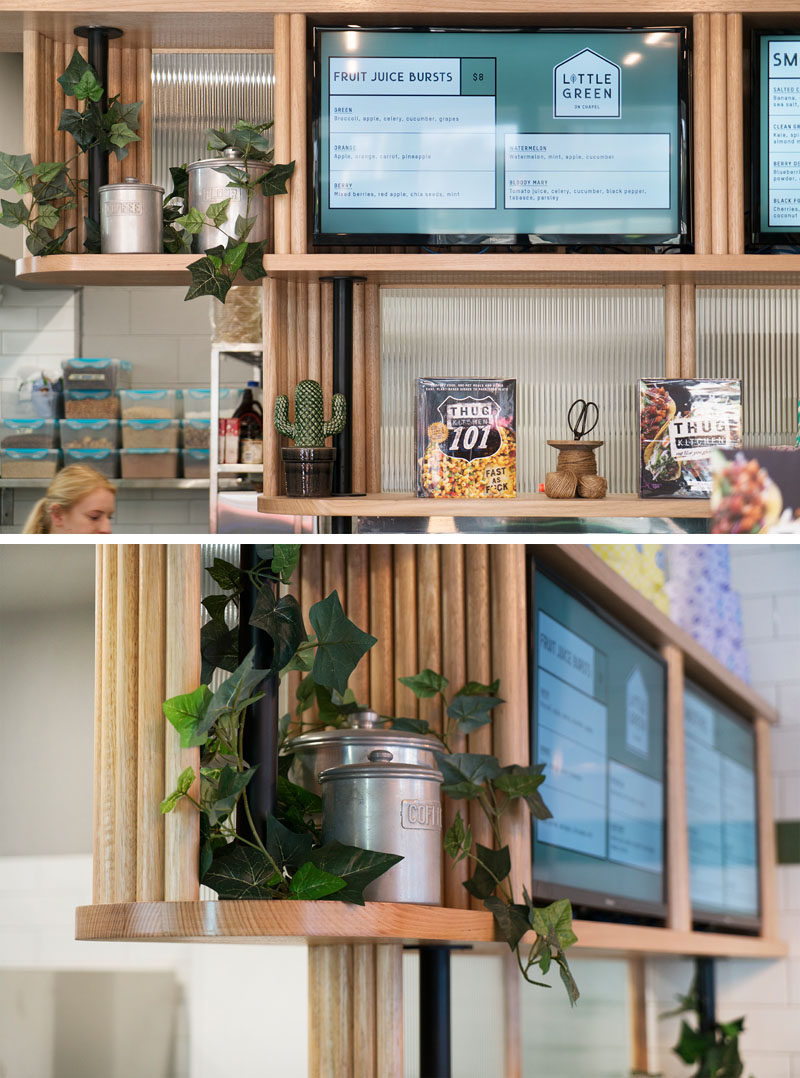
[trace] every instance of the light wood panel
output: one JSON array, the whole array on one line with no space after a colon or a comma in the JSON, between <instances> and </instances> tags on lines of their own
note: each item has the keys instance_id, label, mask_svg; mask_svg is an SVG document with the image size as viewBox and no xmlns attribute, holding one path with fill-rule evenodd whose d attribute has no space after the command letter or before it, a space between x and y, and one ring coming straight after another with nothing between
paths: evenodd
<instances>
[{"instance_id":1,"label":"light wood panel","mask_svg":"<svg viewBox=\"0 0 800 1078\"><path fill-rule=\"evenodd\" d=\"M95 844L95 855L100 862L95 866L95 879L99 892L106 896L105 901L113 901L116 888L116 867L117 851L115 841L115 779L117 768L115 752L114 723L116 714L117 686L116 645L118 586L117 566L119 546L108 545L103 548L101 559L103 577L102 592L102 656L99 668L102 687L102 712L101 768L100 775L95 777L95 790L100 796L100 839Z\"/></svg>"},{"instance_id":2,"label":"light wood panel","mask_svg":"<svg viewBox=\"0 0 800 1078\"><path fill-rule=\"evenodd\" d=\"M369 589L364 586L369 577L368 558L368 547L353 543L346 546L347 614L361 628L369 624ZM371 701L369 654L359 664L349 680L359 705L374 706Z\"/></svg>"},{"instance_id":3,"label":"light wood panel","mask_svg":"<svg viewBox=\"0 0 800 1078\"><path fill-rule=\"evenodd\" d=\"M322 945L309 950L309 1013L314 1019L308 1023L309 1035L309 1078L338 1078L352 1073L352 973L351 948L346 945Z\"/></svg>"},{"instance_id":4,"label":"light wood panel","mask_svg":"<svg viewBox=\"0 0 800 1078\"><path fill-rule=\"evenodd\" d=\"M304 14L292 14L290 18L290 60L291 68L290 91L291 159L295 161L295 168L290 184L291 251L302 254L307 248L307 143L306 98L309 80L306 68L306 22Z\"/></svg>"},{"instance_id":5,"label":"light wood panel","mask_svg":"<svg viewBox=\"0 0 800 1078\"><path fill-rule=\"evenodd\" d=\"M516 956L509 951L503 955L503 995L505 1023L504 1030L504 1078L523 1078L521 1014L521 1003L520 994L524 989Z\"/></svg>"},{"instance_id":6,"label":"light wood panel","mask_svg":"<svg viewBox=\"0 0 800 1078\"><path fill-rule=\"evenodd\" d=\"M404 1073L403 1040L402 947L397 945L378 945L376 949L376 979L379 989L376 1011L376 1074L386 1078L402 1078Z\"/></svg>"},{"instance_id":7,"label":"light wood panel","mask_svg":"<svg viewBox=\"0 0 800 1078\"><path fill-rule=\"evenodd\" d=\"M413 674L428 668L440 673L442 668L440 559L440 547L432 544L417 548L417 612L417 668ZM431 730L441 733L443 720L441 703L438 697L419 700L419 717L428 721Z\"/></svg>"},{"instance_id":8,"label":"light wood panel","mask_svg":"<svg viewBox=\"0 0 800 1078\"><path fill-rule=\"evenodd\" d=\"M137 794L137 866L136 901L152 901L164 898L164 819L158 807L165 796L165 718L161 707L165 696L166 616L166 548L162 545L149 544L139 547L138 639L139 643L138 665Z\"/></svg>"},{"instance_id":9,"label":"light wood panel","mask_svg":"<svg viewBox=\"0 0 800 1078\"><path fill-rule=\"evenodd\" d=\"M728 245L727 218L728 159L727 146L727 95L725 62L727 45L726 40L726 15L713 12L710 16L710 113L711 135L710 147L711 183L711 249L713 254L726 254Z\"/></svg>"},{"instance_id":10,"label":"light wood panel","mask_svg":"<svg viewBox=\"0 0 800 1078\"><path fill-rule=\"evenodd\" d=\"M696 288L690 284L683 284L680 289L681 293L681 350L680 354L681 372L679 376L689 378L696 376Z\"/></svg>"},{"instance_id":11,"label":"light wood panel","mask_svg":"<svg viewBox=\"0 0 800 1078\"><path fill-rule=\"evenodd\" d=\"M744 225L744 165L745 153L743 116L744 100L743 74L744 70L742 17L739 13L726 15L727 147L728 204L728 253L733 254L743 254L745 248Z\"/></svg>"},{"instance_id":12,"label":"light wood panel","mask_svg":"<svg viewBox=\"0 0 800 1078\"><path fill-rule=\"evenodd\" d=\"M355 1078L372 1078L380 1072L377 1067L376 1004L384 986L378 981L376 970L378 948L373 945L356 944L352 946L352 1014L353 1044L350 1074Z\"/></svg>"},{"instance_id":13,"label":"light wood panel","mask_svg":"<svg viewBox=\"0 0 800 1078\"><path fill-rule=\"evenodd\" d=\"M693 16L692 53L693 111L692 156L694 199L693 227L695 252L699 255L708 255L712 249L711 239L712 221L711 164L710 17L704 12Z\"/></svg>"},{"instance_id":14,"label":"light wood panel","mask_svg":"<svg viewBox=\"0 0 800 1078\"><path fill-rule=\"evenodd\" d=\"M676 283L670 283L665 286L665 374L667 378L675 378L680 377L681 363L681 285Z\"/></svg>"},{"instance_id":15,"label":"light wood panel","mask_svg":"<svg viewBox=\"0 0 800 1078\"><path fill-rule=\"evenodd\" d=\"M759 866L760 874L760 892L761 934L769 939L779 935L776 865L777 861L776 852L775 827L773 817L772 770L770 740L770 722L766 716L760 714L755 720Z\"/></svg>"},{"instance_id":16,"label":"light wood panel","mask_svg":"<svg viewBox=\"0 0 800 1078\"><path fill-rule=\"evenodd\" d=\"M493 665L495 651L492 644L492 630L489 561L489 550L485 544L470 544L465 549L466 593L466 621L469 628L467 636L467 678L489 684L494 676ZM469 806L469 821L475 841L489 848L494 845L490 823L478 806L473 801ZM490 724L479 728L468 736L468 751L472 753L492 754L492 730ZM480 910L484 908L481 900L470 897L471 909ZM504 695L504 687L501 683L500 696Z\"/></svg>"},{"instance_id":17,"label":"light wood panel","mask_svg":"<svg viewBox=\"0 0 800 1078\"><path fill-rule=\"evenodd\" d=\"M666 764L667 787L666 792L666 817L668 821L666 856L666 876L668 900L667 927L685 933L691 929L691 907L689 893L689 861L685 771L684 709L683 705L684 673L682 652L673 644L666 644L660 651L667 665Z\"/></svg>"},{"instance_id":18,"label":"light wood panel","mask_svg":"<svg viewBox=\"0 0 800 1078\"><path fill-rule=\"evenodd\" d=\"M394 661L396 678L410 676L419 672L417 658L417 598L416 575L416 548L408 545L395 545L393 562L394 622ZM418 717L418 700L411 690L396 680L394 690L396 715L413 718Z\"/></svg>"},{"instance_id":19,"label":"light wood panel","mask_svg":"<svg viewBox=\"0 0 800 1078\"><path fill-rule=\"evenodd\" d=\"M272 420L274 401L282 391L280 381L282 335L280 329L285 312L285 283L269 278L264 284L264 323L263 368L262 379L266 420L263 426L263 495L271 497L279 495L282 489L282 469L280 453L280 439Z\"/></svg>"},{"instance_id":20,"label":"light wood panel","mask_svg":"<svg viewBox=\"0 0 800 1078\"><path fill-rule=\"evenodd\" d=\"M352 491L363 492L367 489L366 485L367 465L370 449L367 444L366 411L366 351L365 328L365 286L363 282L353 282L352 325L352 390L348 406L349 410L348 422L351 426L353 451L352 460Z\"/></svg>"},{"instance_id":21,"label":"light wood panel","mask_svg":"<svg viewBox=\"0 0 800 1078\"><path fill-rule=\"evenodd\" d=\"M110 716L113 726L114 748L114 822L115 876L113 893L117 902L133 901L136 897L137 790L138 652L138 547L132 544L120 544L117 556L117 617L115 654L103 657L105 665L116 662L116 698L114 711Z\"/></svg>"},{"instance_id":22,"label":"light wood panel","mask_svg":"<svg viewBox=\"0 0 800 1078\"><path fill-rule=\"evenodd\" d=\"M93 868L92 901L96 903L107 902L111 899L110 888L106 886L105 860L105 839L103 785L106 764L103 752L104 724L104 639L103 635L104 615L103 601L104 591L104 552L108 547L100 545L96 547L95 586L95 652L94 697L93 838Z\"/></svg>"},{"instance_id":23,"label":"light wood panel","mask_svg":"<svg viewBox=\"0 0 800 1078\"><path fill-rule=\"evenodd\" d=\"M466 605L465 548L460 544L448 544L441 547L441 603L442 673L449 680L448 696L464 685L470 676L466 665L466 642L467 628ZM462 884L472 872L470 863L465 859L455 865L444 854L443 873L443 901L448 907L468 908L470 896ZM443 827L446 831L454 821L458 811L464 809L468 823L470 818L469 807L466 802L455 802L449 798L443 798ZM449 742L451 751L458 753L466 751L466 736L454 734Z\"/></svg>"},{"instance_id":24,"label":"light wood panel","mask_svg":"<svg viewBox=\"0 0 800 1078\"><path fill-rule=\"evenodd\" d=\"M292 143L291 104L291 60L291 30L290 15L277 13L274 18L274 70L275 74L274 95L274 160L282 162L291 160ZM273 198L274 252L286 255L291 249L291 187L290 194Z\"/></svg>"},{"instance_id":25,"label":"light wood panel","mask_svg":"<svg viewBox=\"0 0 800 1078\"><path fill-rule=\"evenodd\" d=\"M370 691L371 706L382 714L391 715L394 709L394 626L393 607L394 603L393 584L392 547L386 543L372 546L369 551L369 631L378 640L369 653Z\"/></svg>"}]
</instances>

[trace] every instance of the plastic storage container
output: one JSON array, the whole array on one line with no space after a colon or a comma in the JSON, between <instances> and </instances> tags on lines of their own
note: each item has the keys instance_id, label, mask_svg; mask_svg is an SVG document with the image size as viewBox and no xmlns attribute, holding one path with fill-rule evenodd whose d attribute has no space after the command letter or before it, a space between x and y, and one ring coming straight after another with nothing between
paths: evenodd
<instances>
[{"instance_id":1,"label":"plastic storage container","mask_svg":"<svg viewBox=\"0 0 800 1078\"><path fill-rule=\"evenodd\" d=\"M119 421L115 419L65 419L60 421L59 428L62 449L119 449Z\"/></svg>"},{"instance_id":2,"label":"plastic storage container","mask_svg":"<svg viewBox=\"0 0 800 1078\"><path fill-rule=\"evenodd\" d=\"M180 420L158 419L122 419L121 426L122 445L124 449L150 448L167 449L177 448L179 443L180 425Z\"/></svg>"},{"instance_id":3,"label":"plastic storage container","mask_svg":"<svg viewBox=\"0 0 800 1078\"><path fill-rule=\"evenodd\" d=\"M210 451L207 449L200 449L184 448L182 452L183 468L183 474L185 478L208 478L210 473Z\"/></svg>"},{"instance_id":4,"label":"plastic storage container","mask_svg":"<svg viewBox=\"0 0 800 1078\"><path fill-rule=\"evenodd\" d=\"M99 473L109 478L119 478L120 470L119 451L115 449L75 449L64 449L64 465L87 465Z\"/></svg>"},{"instance_id":5,"label":"plastic storage container","mask_svg":"<svg viewBox=\"0 0 800 1078\"><path fill-rule=\"evenodd\" d=\"M178 478L179 470L179 451L175 449L122 449L120 453L121 471L122 477L134 479L145 478Z\"/></svg>"},{"instance_id":6,"label":"plastic storage container","mask_svg":"<svg viewBox=\"0 0 800 1078\"><path fill-rule=\"evenodd\" d=\"M108 358L75 358L62 361L64 388L68 389L113 390L130 386L132 366L131 362Z\"/></svg>"},{"instance_id":7,"label":"plastic storage container","mask_svg":"<svg viewBox=\"0 0 800 1078\"><path fill-rule=\"evenodd\" d=\"M182 423L182 430L183 444L184 448L201 449L208 449L210 446L210 419L184 419Z\"/></svg>"},{"instance_id":8,"label":"plastic storage container","mask_svg":"<svg viewBox=\"0 0 800 1078\"><path fill-rule=\"evenodd\" d=\"M57 425L55 419L33 418L27 419L7 419L0 422L0 448L8 449L19 448L32 449L55 448L57 444Z\"/></svg>"},{"instance_id":9,"label":"plastic storage container","mask_svg":"<svg viewBox=\"0 0 800 1078\"><path fill-rule=\"evenodd\" d=\"M119 393L122 417L126 420L135 419L174 419L179 418L180 391L173 389L145 389L129 390L122 389Z\"/></svg>"},{"instance_id":10,"label":"plastic storage container","mask_svg":"<svg viewBox=\"0 0 800 1078\"><path fill-rule=\"evenodd\" d=\"M60 463L60 453L58 449L0 449L0 476L5 479L20 478L50 478L55 475Z\"/></svg>"},{"instance_id":11,"label":"plastic storage container","mask_svg":"<svg viewBox=\"0 0 800 1078\"><path fill-rule=\"evenodd\" d=\"M184 408L184 420L192 419L210 418L211 389L203 388L198 389L187 389L183 390ZM219 415L222 419L231 417L241 402L244 389L235 387L220 387L219 394Z\"/></svg>"},{"instance_id":12,"label":"plastic storage container","mask_svg":"<svg viewBox=\"0 0 800 1078\"><path fill-rule=\"evenodd\" d=\"M111 390L95 391L70 389L65 392L64 410L67 419L118 419L120 403L116 392Z\"/></svg>"},{"instance_id":13,"label":"plastic storage container","mask_svg":"<svg viewBox=\"0 0 800 1078\"><path fill-rule=\"evenodd\" d=\"M33 389L29 382L17 388L3 390L0 398L1 414L8 418L56 418L63 414L63 393L48 389Z\"/></svg>"}]
</instances>

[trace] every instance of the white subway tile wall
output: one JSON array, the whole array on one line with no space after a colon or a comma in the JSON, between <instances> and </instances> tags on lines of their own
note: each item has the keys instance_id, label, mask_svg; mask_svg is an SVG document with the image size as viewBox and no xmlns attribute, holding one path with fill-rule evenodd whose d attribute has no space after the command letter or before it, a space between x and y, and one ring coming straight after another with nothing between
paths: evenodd
<instances>
[{"instance_id":1,"label":"white subway tile wall","mask_svg":"<svg viewBox=\"0 0 800 1078\"><path fill-rule=\"evenodd\" d=\"M800 601L800 546L731 545L731 586L742 595L745 643L749 653L754 688L777 707L780 721L772 730L772 770L776 819L800 819ZM800 1003L800 866L782 865L777 868L781 936L789 942L790 956L782 960L720 960L716 962L718 1020L745 1017L745 1030L740 1043L746 1074L761 1078L800 1078L800 1037L797 1008ZM670 1051L677 1039L678 1019L660 1020L660 1014L675 1007L675 995L687 993L693 976L693 963L681 960L649 960L648 965L648 995L649 1027L654 1039L649 1070L662 1072L664 1078L684 1078L688 1070Z\"/></svg>"}]
</instances>

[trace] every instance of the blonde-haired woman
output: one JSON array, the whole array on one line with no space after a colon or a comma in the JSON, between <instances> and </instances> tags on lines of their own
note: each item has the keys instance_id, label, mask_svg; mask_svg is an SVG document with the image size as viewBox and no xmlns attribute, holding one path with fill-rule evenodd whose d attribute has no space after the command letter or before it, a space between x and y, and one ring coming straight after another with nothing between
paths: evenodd
<instances>
[{"instance_id":1,"label":"blonde-haired woman","mask_svg":"<svg viewBox=\"0 0 800 1078\"><path fill-rule=\"evenodd\" d=\"M84 533L107 534L111 533L111 519L114 513L116 489L108 479L91 468L83 465L70 465L56 474L44 497L36 503L23 529L24 534L79 534Z\"/></svg>"}]
</instances>

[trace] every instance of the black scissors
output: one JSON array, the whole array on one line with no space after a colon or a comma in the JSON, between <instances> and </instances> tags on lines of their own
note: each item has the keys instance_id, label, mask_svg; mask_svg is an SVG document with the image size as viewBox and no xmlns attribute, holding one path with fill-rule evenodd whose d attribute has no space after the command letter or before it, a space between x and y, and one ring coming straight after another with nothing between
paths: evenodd
<instances>
[{"instance_id":1,"label":"black scissors","mask_svg":"<svg viewBox=\"0 0 800 1078\"><path fill-rule=\"evenodd\" d=\"M578 399L572 403L568 412L568 425L576 442L593 430L597 425L599 417L599 409L595 402ZM576 419L573 423L572 416L576 407L580 408ZM588 425L593 413L594 421Z\"/></svg>"}]
</instances>

